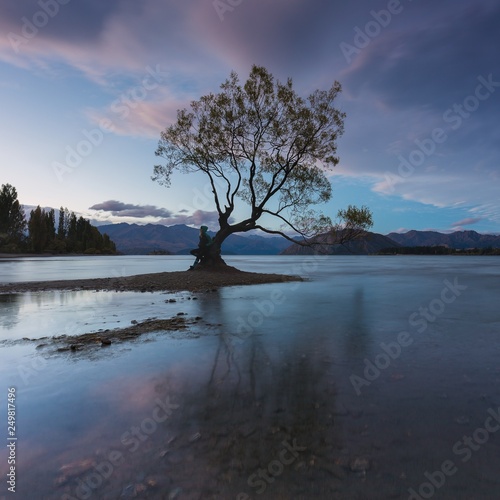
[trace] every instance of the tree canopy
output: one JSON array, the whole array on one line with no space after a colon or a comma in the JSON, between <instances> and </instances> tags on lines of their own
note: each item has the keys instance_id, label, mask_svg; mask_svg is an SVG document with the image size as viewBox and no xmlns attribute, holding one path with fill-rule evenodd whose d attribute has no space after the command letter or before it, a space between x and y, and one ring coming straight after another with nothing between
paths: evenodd
<instances>
[{"instance_id":1,"label":"tree canopy","mask_svg":"<svg viewBox=\"0 0 500 500\"><path fill-rule=\"evenodd\" d=\"M61 253L112 254L116 253L116 247L107 234L103 234L87 220L82 217L78 217L66 208L61 207L59 212L57 229L56 233L55 209L51 209L47 211L39 206L31 210L28 223L26 223L24 211L17 198L17 190L8 183L0 187L0 251L10 253L28 252L39 253Z\"/></svg>"},{"instance_id":2,"label":"tree canopy","mask_svg":"<svg viewBox=\"0 0 500 500\"><path fill-rule=\"evenodd\" d=\"M26 222L23 210L17 198L17 193L16 188L9 184L1 185L0 194L0 249L7 251L18 251L22 244L24 239L24 233L26 226Z\"/></svg>"},{"instance_id":3,"label":"tree canopy","mask_svg":"<svg viewBox=\"0 0 500 500\"><path fill-rule=\"evenodd\" d=\"M153 180L170 187L173 172L193 173L202 172L207 178L213 194L220 227L214 239L214 247L219 250L223 240L233 233L258 229L271 234L279 234L292 241L307 244L310 238L320 233L337 230L348 223L353 229L366 229L371 226L371 214L367 208L358 209L353 206L337 214L341 220L335 225L329 216L313 209L314 205L323 204L330 200L332 192L328 171L338 163L337 140L344 132L344 113L334 107L334 102L341 90L341 85L336 81L329 90L316 90L306 98L300 97L295 90L291 78L284 83L279 82L263 67L253 66L248 79L242 86L235 72L222 84L220 93L210 93L191 103L191 110L178 110L177 121L162 132L156 155L164 159L164 163L154 166ZM233 216L243 214L243 218L235 222Z\"/></svg>"},{"instance_id":4,"label":"tree canopy","mask_svg":"<svg viewBox=\"0 0 500 500\"><path fill-rule=\"evenodd\" d=\"M116 247L107 234L101 234L98 229L91 224L89 220L77 216L66 208L60 207L56 233L55 213L54 209L46 211L38 205L35 210L31 210L28 225L28 250L37 253L47 252L52 253L116 254Z\"/></svg>"}]
</instances>

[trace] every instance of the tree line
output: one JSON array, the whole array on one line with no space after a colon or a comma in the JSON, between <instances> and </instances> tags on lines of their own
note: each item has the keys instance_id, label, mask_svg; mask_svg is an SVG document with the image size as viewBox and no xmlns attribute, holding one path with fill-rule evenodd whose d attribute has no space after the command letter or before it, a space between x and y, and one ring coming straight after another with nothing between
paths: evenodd
<instances>
[{"instance_id":1,"label":"tree line","mask_svg":"<svg viewBox=\"0 0 500 500\"><path fill-rule=\"evenodd\" d=\"M500 255L500 249L491 247L485 248L456 249L443 246L418 246L416 247L407 247L393 248L393 247L381 249L378 253L378 255Z\"/></svg>"},{"instance_id":2,"label":"tree line","mask_svg":"<svg viewBox=\"0 0 500 500\"><path fill-rule=\"evenodd\" d=\"M54 253L58 254L71 253L98 254L116 254L116 246L107 234L103 234L85 218L77 216L66 208L60 207L56 226L56 214L54 209L46 210L38 206L30 212L29 220L26 221L24 210L18 200L16 189L9 183L1 186L0 195L0 252L13 253Z\"/></svg>"}]
</instances>

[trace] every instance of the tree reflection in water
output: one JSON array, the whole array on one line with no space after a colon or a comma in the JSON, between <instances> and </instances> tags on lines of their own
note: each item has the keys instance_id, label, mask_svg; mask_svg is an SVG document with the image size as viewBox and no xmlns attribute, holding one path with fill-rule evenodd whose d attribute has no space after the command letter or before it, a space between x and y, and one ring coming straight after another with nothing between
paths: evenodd
<instances>
[{"instance_id":1,"label":"tree reflection in water","mask_svg":"<svg viewBox=\"0 0 500 500\"><path fill-rule=\"evenodd\" d=\"M280 351L272 354L267 352L258 331L240 344L230 333L222 331L219 335L207 379L193 390L181 389L181 411L175 413L171 423L176 429L177 437L171 444L168 454L170 478L191 498L236 498L241 491L241 498L252 498L260 492L259 498L300 498L300 494L323 494L336 491L327 468L339 453L340 446L336 436L335 415L335 388L329 372L330 365L325 362L322 346L318 345L314 350L293 342ZM285 464L281 466L276 462L287 446L300 449L294 461L290 451Z\"/></svg>"}]
</instances>

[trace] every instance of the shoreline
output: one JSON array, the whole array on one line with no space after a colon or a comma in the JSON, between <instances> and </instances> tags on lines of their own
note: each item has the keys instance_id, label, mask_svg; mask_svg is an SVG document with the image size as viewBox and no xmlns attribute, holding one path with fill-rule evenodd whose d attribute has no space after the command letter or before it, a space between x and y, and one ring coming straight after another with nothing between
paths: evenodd
<instances>
[{"instance_id":1,"label":"shoreline","mask_svg":"<svg viewBox=\"0 0 500 500\"><path fill-rule=\"evenodd\" d=\"M114 256L119 256L124 254L107 254L103 253L99 254L72 253L63 253L59 254L45 253L7 253L0 253L0 260L24 259L29 258L43 258L66 257L91 257Z\"/></svg>"},{"instance_id":2,"label":"shoreline","mask_svg":"<svg viewBox=\"0 0 500 500\"><path fill-rule=\"evenodd\" d=\"M8 283L0 284L0 294L63 290L70 291L88 290L93 291L132 291L141 292L200 291L229 286L305 281L299 276L248 272L229 267L220 271L180 271L144 274L123 277L101 278L78 279L32 282Z\"/></svg>"}]
</instances>

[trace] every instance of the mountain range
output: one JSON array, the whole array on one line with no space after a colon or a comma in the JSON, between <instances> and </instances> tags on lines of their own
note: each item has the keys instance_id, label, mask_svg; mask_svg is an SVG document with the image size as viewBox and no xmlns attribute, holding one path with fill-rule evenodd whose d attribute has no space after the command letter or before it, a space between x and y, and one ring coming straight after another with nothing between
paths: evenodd
<instances>
[{"instance_id":1,"label":"mountain range","mask_svg":"<svg viewBox=\"0 0 500 500\"><path fill-rule=\"evenodd\" d=\"M500 236L480 234L474 231L459 231L448 234L431 231L410 231L406 233L392 233L385 235L371 232L367 232L365 237L351 242L345 245L331 245L326 234L317 237L323 244L321 252L332 255L374 254L383 249L392 248L422 246L444 246L458 249L500 247ZM154 252L177 254L188 254L190 250L197 247L199 234L198 229L183 225L166 226L154 224L143 225L123 223L98 226L100 233L107 233L115 243L119 252L126 254L148 254ZM312 254L316 249L293 244L282 237L268 237L251 234L233 234L225 241L222 248L223 255L275 255L279 254L290 255L303 255Z\"/></svg>"},{"instance_id":2,"label":"mountain range","mask_svg":"<svg viewBox=\"0 0 500 500\"><path fill-rule=\"evenodd\" d=\"M490 248L500 248L500 235L491 235L481 234L471 230L463 231L457 231L452 233L446 234L433 231L418 231L412 230L405 233L391 233L387 235L389 238L402 246L408 247L421 246L443 246L454 249Z\"/></svg>"},{"instance_id":3,"label":"mountain range","mask_svg":"<svg viewBox=\"0 0 500 500\"><path fill-rule=\"evenodd\" d=\"M159 251L174 254L188 254L191 249L197 248L199 239L199 230L182 224L170 226L151 224L143 225L123 223L98 226L100 233L107 233L116 246L118 251L125 254L134 254L141 255ZM257 235L242 236L238 234L233 234L224 241L222 249L222 255L269 255L278 254L291 244L283 237L265 237ZM209 235L213 237L214 233L209 231Z\"/></svg>"},{"instance_id":4,"label":"mountain range","mask_svg":"<svg viewBox=\"0 0 500 500\"><path fill-rule=\"evenodd\" d=\"M318 235L310 240L315 246L304 246L293 244L280 253L284 255L311 255L317 253L325 255L363 255L374 254L385 248L398 248L402 246L385 236L377 233L370 232L366 232L364 236L358 239L353 240L344 244L335 244L332 236L327 234Z\"/></svg>"}]
</instances>

